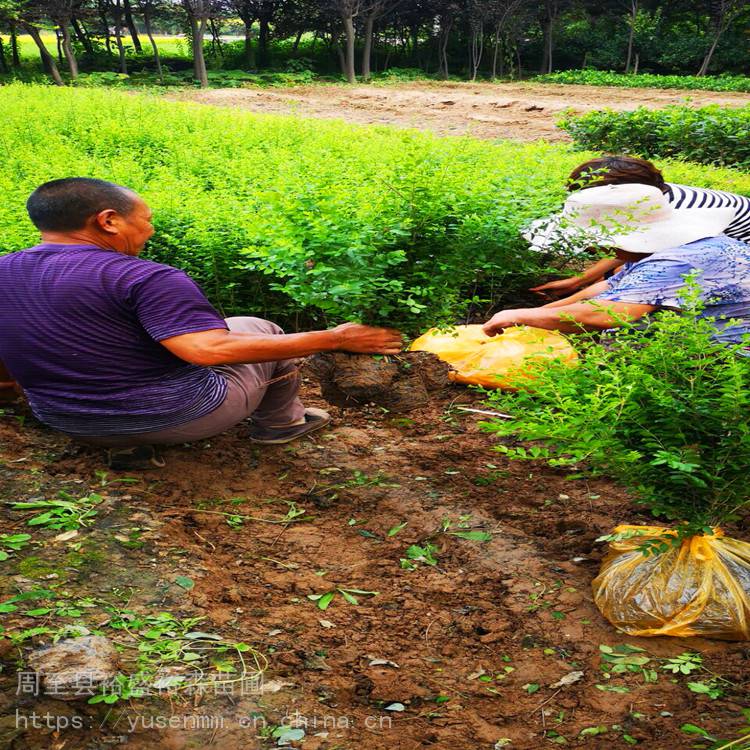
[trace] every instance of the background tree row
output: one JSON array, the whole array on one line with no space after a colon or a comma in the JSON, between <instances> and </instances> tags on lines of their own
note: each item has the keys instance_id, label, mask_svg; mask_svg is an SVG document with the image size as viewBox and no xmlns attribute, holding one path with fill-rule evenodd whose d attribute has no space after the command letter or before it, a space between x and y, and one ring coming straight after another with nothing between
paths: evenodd
<instances>
[{"instance_id":1,"label":"background tree row","mask_svg":"<svg viewBox=\"0 0 750 750\"><path fill-rule=\"evenodd\" d=\"M746 72L750 67L750 0L673 0L668 3L647 0L499 0L0 0L0 73L18 72L24 64L18 50L20 34L28 35L36 45L43 70L58 84L63 84L63 74L75 79L80 71L152 69L161 79L165 65L174 70L190 64L196 81L208 86L208 69L277 70L308 69L320 74L340 73L350 82L393 68L409 68L440 77L513 77L558 69L590 67L631 72L646 71L672 73ZM160 34L182 34L187 42L186 55L163 57L156 37Z\"/></svg>"}]
</instances>

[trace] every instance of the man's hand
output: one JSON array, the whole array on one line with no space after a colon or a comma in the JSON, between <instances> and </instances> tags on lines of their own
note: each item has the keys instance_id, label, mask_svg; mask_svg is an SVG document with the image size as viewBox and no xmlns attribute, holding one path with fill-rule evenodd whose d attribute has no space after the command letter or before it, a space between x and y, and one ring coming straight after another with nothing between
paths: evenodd
<instances>
[{"instance_id":1,"label":"man's hand","mask_svg":"<svg viewBox=\"0 0 750 750\"><path fill-rule=\"evenodd\" d=\"M549 282L532 288L530 290L544 299L557 299L572 294L581 286L583 282L581 277L576 276Z\"/></svg>"},{"instance_id":2,"label":"man's hand","mask_svg":"<svg viewBox=\"0 0 750 750\"><path fill-rule=\"evenodd\" d=\"M491 336L502 334L505 328L523 324L518 319L519 315L525 311L521 310L505 310L497 313L488 321L483 326L483 331L486 335Z\"/></svg>"},{"instance_id":3,"label":"man's hand","mask_svg":"<svg viewBox=\"0 0 750 750\"><path fill-rule=\"evenodd\" d=\"M337 335L338 342L336 348L340 350L354 353L385 354L396 354L403 350L403 338L401 333L394 329L374 327L353 323L347 323L330 330Z\"/></svg>"}]
</instances>

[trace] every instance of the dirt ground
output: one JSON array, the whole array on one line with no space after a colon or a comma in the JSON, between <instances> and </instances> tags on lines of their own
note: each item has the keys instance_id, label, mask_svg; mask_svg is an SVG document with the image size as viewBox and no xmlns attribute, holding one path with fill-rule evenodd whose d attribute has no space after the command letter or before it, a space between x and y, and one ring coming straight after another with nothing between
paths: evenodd
<instances>
[{"instance_id":1,"label":"dirt ground","mask_svg":"<svg viewBox=\"0 0 750 750\"><path fill-rule=\"evenodd\" d=\"M137 612L203 617L200 629L253 645L269 658L266 679L275 689L259 696L228 695L203 699L135 699L109 707L16 695L16 676L37 636L16 647L0 639L0 747L12 750L99 750L123 744L132 750L206 748L243 750L276 746L251 720L275 725L294 717L304 726L303 750L488 750L505 747L532 750L558 744L588 748L670 750L697 746L679 727L688 723L734 739L748 701L749 645L688 639L626 637L608 624L593 605L590 586L603 552L596 538L620 522L644 522L622 490L605 481L575 480L542 465L509 462L493 449L493 438L478 427L482 417L458 407L482 408L481 396L455 386L414 411L398 415L375 408L335 410L333 428L288 446L258 448L246 439L242 425L215 440L165 450L166 468L149 472L108 473L97 450L81 447L33 422L21 409L8 409L0 419L0 495L5 502L95 491L105 498L94 524L72 540L54 541L55 532L35 531L36 545L3 562L2 599L37 584L53 589L61 597L123 598ZM651 659L698 650L710 671L728 681L718 700L688 690L685 677L667 674L653 661L659 680L648 684L640 673L604 676L598 646L625 643L642 647ZM354 605L337 596L325 612L307 597L337 587L378 592ZM81 718L82 729L19 726L31 711ZM16 612L0 616L7 633L42 624L60 625L72 618L29 617ZM402 568L408 546L432 540L437 564ZM290 523L247 522L231 527L224 512L279 518L292 506L306 512ZM440 532L448 519L450 528L490 531L491 541L475 541ZM3 532L24 530L28 513L6 510ZM94 605L74 621L93 628L107 620ZM132 720L162 715L184 723L157 729ZM308 404L324 406L313 383L303 388ZM195 581L190 591L174 583L178 575ZM215 717L211 726L193 726L197 717Z\"/></svg>"},{"instance_id":2,"label":"dirt ground","mask_svg":"<svg viewBox=\"0 0 750 750\"><path fill-rule=\"evenodd\" d=\"M184 92L169 96L217 106L236 107L267 114L285 114L328 119L341 119L358 124L389 125L433 131L441 135L469 135L477 138L564 141L568 136L554 126L566 108L579 113L607 107L617 110L629 110L641 106L659 108L672 104L741 106L750 103L750 94L700 91L643 89L524 83L420 83L385 85L323 85L278 89L214 89Z\"/></svg>"}]
</instances>

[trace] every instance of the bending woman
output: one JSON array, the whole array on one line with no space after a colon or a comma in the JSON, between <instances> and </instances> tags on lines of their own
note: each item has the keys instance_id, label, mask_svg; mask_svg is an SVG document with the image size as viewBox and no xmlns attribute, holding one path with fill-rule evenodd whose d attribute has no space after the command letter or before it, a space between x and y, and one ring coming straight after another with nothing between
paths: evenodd
<instances>
[{"instance_id":1,"label":"bending woman","mask_svg":"<svg viewBox=\"0 0 750 750\"><path fill-rule=\"evenodd\" d=\"M672 208L680 210L716 208L732 208L735 212L731 224L723 231L728 236L750 244L750 198L728 192L669 183L665 182L661 171L649 161L639 158L620 155L604 155L577 166L569 175L567 187L570 192L606 185L629 184L642 184L659 188L665 195ZM579 275L549 282L530 289L544 298L553 299L569 295L609 275L624 262L614 257L601 259L586 269ZM539 250L545 250L545 238L531 237L532 246Z\"/></svg>"}]
</instances>

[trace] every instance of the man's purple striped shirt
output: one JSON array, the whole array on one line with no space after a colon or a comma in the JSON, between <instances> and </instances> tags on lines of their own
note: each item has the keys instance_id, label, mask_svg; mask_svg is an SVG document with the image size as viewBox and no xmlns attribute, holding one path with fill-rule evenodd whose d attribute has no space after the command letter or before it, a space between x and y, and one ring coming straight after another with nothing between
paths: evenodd
<instances>
[{"instance_id":1,"label":"man's purple striped shirt","mask_svg":"<svg viewBox=\"0 0 750 750\"><path fill-rule=\"evenodd\" d=\"M224 320L208 301L196 283L183 272L169 266L89 245L45 244L0 257L0 359L23 388L35 415L44 423L68 433L81 436L135 434L175 427L207 414L223 402L227 387L224 378L210 369L192 365L174 356L158 342L177 335L227 327Z\"/></svg>"}]
</instances>

